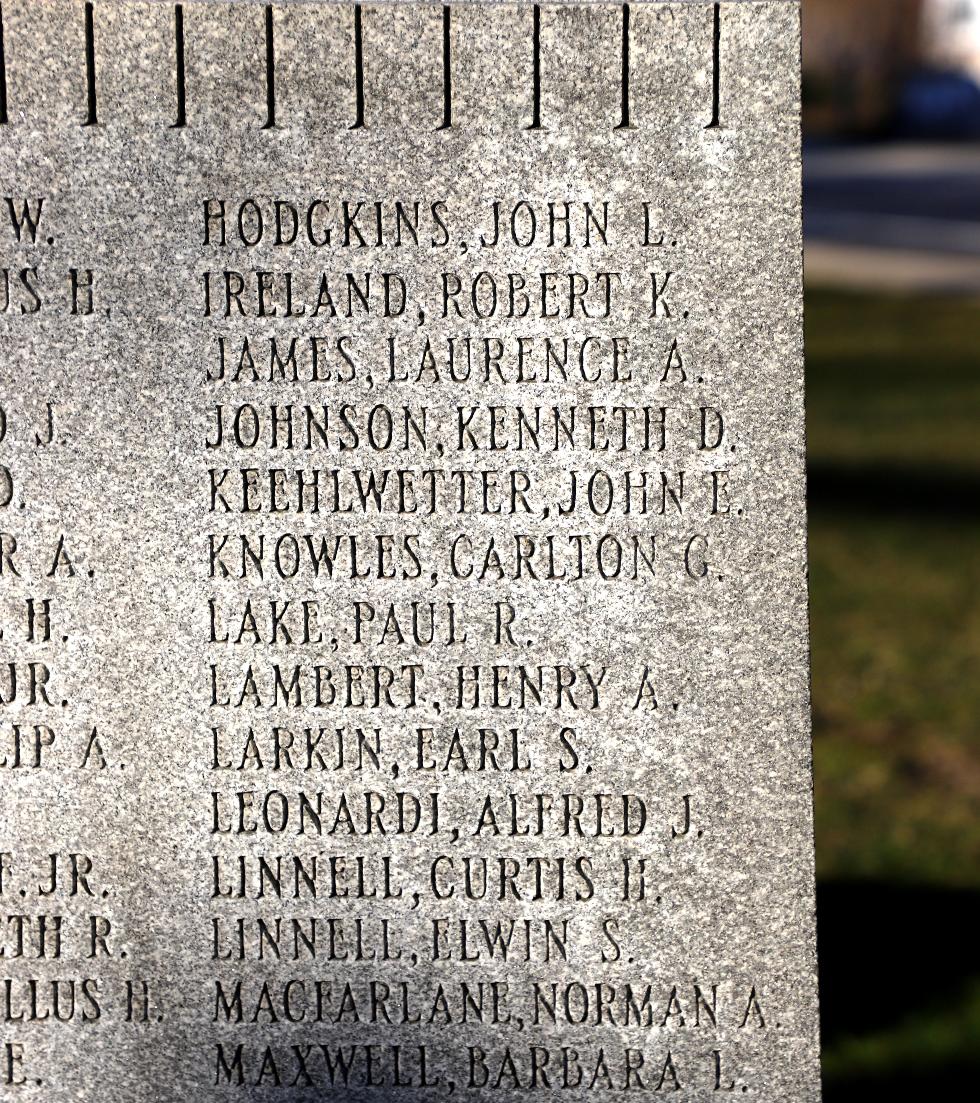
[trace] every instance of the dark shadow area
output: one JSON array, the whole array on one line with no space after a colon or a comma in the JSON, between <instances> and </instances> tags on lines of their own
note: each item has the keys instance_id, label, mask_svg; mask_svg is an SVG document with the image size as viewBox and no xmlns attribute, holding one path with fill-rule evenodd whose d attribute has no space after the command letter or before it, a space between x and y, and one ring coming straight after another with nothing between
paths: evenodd
<instances>
[{"instance_id":1,"label":"dark shadow area","mask_svg":"<svg viewBox=\"0 0 980 1103\"><path fill-rule=\"evenodd\" d=\"M936 467L906 468L869 465L851 466L812 461L808 466L808 499L810 510L839 515L858 513L864 516L880 514L892 518L907 515L969 521L977 521L980 498L980 479L971 474Z\"/></svg>"},{"instance_id":2,"label":"dark shadow area","mask_svg":"<svg viewBox=\"0 0 980 1103\"><path fill-rule=\"evenodd\" d=\"M980 1064L964 1064L947 1065L938 1069L924 1069L918 1072L904 1072L891 1077L878 1075L864 1079L824 1082L823 1103L873 1103L879 1099L891 1103L938 1103L942 1101L965 1100L969 1098L969 1085L975 1085Z\"/></svg>"},{"instance_id":3,"label":"dark shadow area","mask_svg":"<svg viewBox=\"0 0 980 1103\"><path fill-rule=\"evenodd\" d=\"M968 986L980 976L980 891L889 885L860 882L819 882L817 900L822 1042L826 1049L845 1038L860 1038L893 1028L907 1018L931 1011L950 1014L963 999ZM917 1062L914 1052L895 1073L856 1078L828 1077L825 1086L826 1103L849 1103L883 1098L890 1101L916 1099L964 1098L963 1089L980 1078L980 1053L938 1065L933 1062Z\"/></svg>"},{"instance_id":4,"label":"dark shadow area","mask_svg":"<svg viewBox=\"0 0 980 1103\"><path fill-rule=\"evenodd\" d=\"M860 882L821 882L817 889L822 1028L824 1042L831 1043L844 1034L866 1033L894 1025L912 1010L923 1008L925 1001L948 1008L950 998L980 972L980 891L894 886Z\"/></svg>"}]
</instances>

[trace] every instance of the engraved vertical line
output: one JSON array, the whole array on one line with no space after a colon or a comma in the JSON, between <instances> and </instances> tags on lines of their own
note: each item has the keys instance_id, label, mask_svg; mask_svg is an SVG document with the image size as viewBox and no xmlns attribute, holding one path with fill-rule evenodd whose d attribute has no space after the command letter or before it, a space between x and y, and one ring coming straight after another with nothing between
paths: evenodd
<instances>
[{"instance_id":1,"label":"engraved vertical line","mask_svg":"<svg viewBox=\"0 0 980 1103\"><path fill-rule=\"evenodd\" d=\"M275 56L273 10L272 5L265 5L265 38L266 88L267 117L262 129L272 129L276 127L275 67Z\"/></svg>"},{"instance_id":2,"label":"engraved vertical line","mask_svg":"<svg viewBox=\"0 0 980 1103\"><path fill-rule=\"evenodd\" d=\"M355 121L349 129L359 129L365 127L365 111L363 57L362 13L361 4L355 4L354 9L354 46L356 115L355 113Z\"/></svg>"},{"instance_id":3,"label":"engraved vertical line","mask_svg":"<svg viewBox=\"0 0 980 1103\"><path fill-rule=\"evenodd\" d=\"M0 5L0 124L6 124L8 120L7 79L4 34L2 5Z\"/></svg>"},{"instance_id":4,"label":"engraved vertical line","mask_svg":"<svg viewBox=\"0 0 980 1103\"><path fill-rule=\"evenodd\" d=\"M617 129L630 129L630 8L627 2L622 7L622 58L621 81L621 119Z\"/></svg>"},{"instance_id":5,"label":"engraved vertical line","mask_svg":"<svg viewBox=\"0 0 980 1103\"><path fill-rule=\"evenodd\" d=\"M176 119L173 126L179 128L186 126L186 87L183 9L181 4L176 4L174 11L175 45L176 89Z\"/></svg>"},{"instance_id":6,"label":"engraved vertical line","mask_svg":"<svg viewBox=\"0 0 980 1103\"><path fill-rule=\"evenodd\" d=\"M540 47L540 6L536 4L533 7L532 40L533 62L533 91L532 121L528 129L541 129L541 70Z\"/></svg>"},{"instance_id":7,"label":"engraved vertical line","mask_svg":"<svg viewBox=\"0 0 980 1103\"><path fill-rule=\"evenodd\" d=\"M443 61L443 120L439 129L448 129L452 127L452 68L451 45L451 9L450 5L443 5L443 41L442 45Z\"/></svg>"},{"instance_id":8,"label":"engraved vertical line","mask_svg":"<svg viewBox=\"0 0 980 1103\"><path fill-rule=\"evenodd\" d=\"M88 1L85 5L85 47L87 94L87 115L84 126L97 126L96 62L95 58L94 19L93 4Z\"/></svg>"},{"instance_id":9,"label":"engraved vertical line","mask_svg":"<svg viewBox=\"0 0 980 1103\"><path fill-rule=\"evenodd\" d=\"M712 46L713 57L712 64L712 115L710 123L704 129L720 128L720 55L721 33L721 4L717 2L713 6L713 23Z\"/></svg>"}]
</instances>

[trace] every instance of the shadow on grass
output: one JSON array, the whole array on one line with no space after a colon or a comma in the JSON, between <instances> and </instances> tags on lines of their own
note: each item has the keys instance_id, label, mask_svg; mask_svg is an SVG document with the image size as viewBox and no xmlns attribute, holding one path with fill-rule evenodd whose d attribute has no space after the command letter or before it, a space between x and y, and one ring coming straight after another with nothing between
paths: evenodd
<instances>
[{"instance_id":1,"label":"shadow on grass","mask_svg":"<svg viewBox=\"0 0 980 1103\"><path fill-rule=\"evenodd\" d=\"M894 886L857 882L831 882L818 884L818 929L823 1047L826 1055L825 1103L849 1103L883 1097L891 1101L967 1097L980 1080L980 1056L971 1025L971 995L980 977L980 891ZM925 1017L947 1022L949 1031L917 1031L915 1023Z\"/></svg>"},{"instance_id":2,"label":"shadow on grass","mask_svg":"<svg viewBox=\"0 0 980 1103\"><path fill-rule=\"evenodd\" d=\"M920 518L960 519L975 522L977 518L977 504L980 500L980 479L968 473L945 469L941 466L907 468L864 464L857 466L811 461L808 465L808 501L810 509L833 515L855 513L865 516L883 514L891 518L905 514Z\"/></svg>"},{"instance_id":3,"label":"shadow on grass","mask_svg":"<svg viewBox=\"0 0 980 1103\"><path fill-rule=\"evenodd\" d=\"M893 1075L874 1074L866 1078L856 1077L837 1080L824 1080L823 1103L871 1103L875 1100L884 1100L888 1103L931 1103L942 1100L966 1100L977 1086L978 1066L964 1061L941 1067L899 1072Z\"/></svg>"}]
</instances>

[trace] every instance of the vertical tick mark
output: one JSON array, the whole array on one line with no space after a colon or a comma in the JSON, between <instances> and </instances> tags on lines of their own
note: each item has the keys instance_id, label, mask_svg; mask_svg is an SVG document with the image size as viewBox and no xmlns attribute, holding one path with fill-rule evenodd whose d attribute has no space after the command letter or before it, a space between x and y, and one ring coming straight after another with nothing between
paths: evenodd
<instances>
[{"instance_id":1,"label":"vertical tick mark","mask_svg":"<svg viewBox=\"0 0 980 1103\"><path fill-rule=\"evenodd\" d=\"M621 81L621 120L616 129L630 129L630 9L629 4L622 4L622 58Z\"/></svg>"},{"instance_id":2,"label":"vertical tick mark","mask_svg":"<svg viewBox=\"0 0 980 1103\"><path fill-rule=\"evenodd\" d=\"M6 64L4 38L3 18L2 5L0 5L0 124L6 124L8 120L7 85Z\"/></svg>"},{"instance_id":3,"label":"vertical tick mark","mask_svg":"<svg viewBox=\"0 0 980 1103\"><path fill-rule=\"evenodd\" d=\"M179 128L186 126L186 95L185 60L183 9L181 4L176 4L174 11L176 82L176 119L172 127Z\"/></svg>"},{"instance_id":4,"label":"vertical tick mark","mask_svg":"<svg viewBox=\"0 0 980 1103\"><path fill-rule=\"evenodd\" d=\"M90 1L85 6L85 43L86 65L87 95L87 115L84 126L97 126L96 68L94 32L94 18L93 5Z\"/></svg>"},{"instance_id":5,"label":"vertical tick mark","mask_svg":"<svg viewBox=\"0 0 980 1103\"><path fill-rule=\"evenodd\" d=\"M720 54L721 32L721 5L717 1L713 6L713 46L712 99L712 115L710 123L704 129L711 129L720 127Z\"/></svg>"},{"instance_id":6,"label":"vertical tick mark","mask_svg":"<svg viewBox=\"0 0 980 1103\"><path fill-rule=\"evenodd\" d=\"M265 9L266 82L267 117L262 129L274 129L276 125L275 76L275 56L273 10L272 5L266 4Z\"/></svg>"},{"instance_id":7,"label":"vertical tick mark","mask_svg":"<svg viewBox=\"0 0 980 1103\"><path fill-rule=\"evenodd\" d=\"M359 129L365 127L364 74L363 67L362 9L360 4L355 4L354 9L354 52L355 74L355 121L349 129Z\"/></svg>"},{"instance_id":8,"label":"vertical tick mark","mask_svg":"<svg viewBox=\"0 0 980 1103\"><path fill-rule=\"evenodd\" d=\"M541 129L541 69L540 46L540 5L534 4L533 9L532 41L533 59L533 92L532 121L528 129L534 130Z\"/></svg>"},{"instance_id":9,"label":"vertical tick mark","mask_svg":"<svg viewBox=\"0 0 980 1103\"><path fill-rule=\"evenodd\" d=\"M451 51L451 8L448 4L443 6L443 120L439 129L448 129L452 127L452 74Z\"/></svg>"}]
</instances>

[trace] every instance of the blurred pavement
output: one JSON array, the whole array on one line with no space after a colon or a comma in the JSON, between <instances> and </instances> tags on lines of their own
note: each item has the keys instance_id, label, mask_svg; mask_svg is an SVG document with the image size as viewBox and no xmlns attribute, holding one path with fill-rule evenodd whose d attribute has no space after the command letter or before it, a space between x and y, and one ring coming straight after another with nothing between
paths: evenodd
<instances>
[{"instance_id":1,"label":"blurred pavement","mask_svg":"<svg viewBox=\"0 0 980 1103\"><path fill-rule=\"evenodd\" d=\"M884 144L804 148L804 215L806 276L808 285L909 293L980 293L980 145Z\"/></svg>"}]
</instances>

